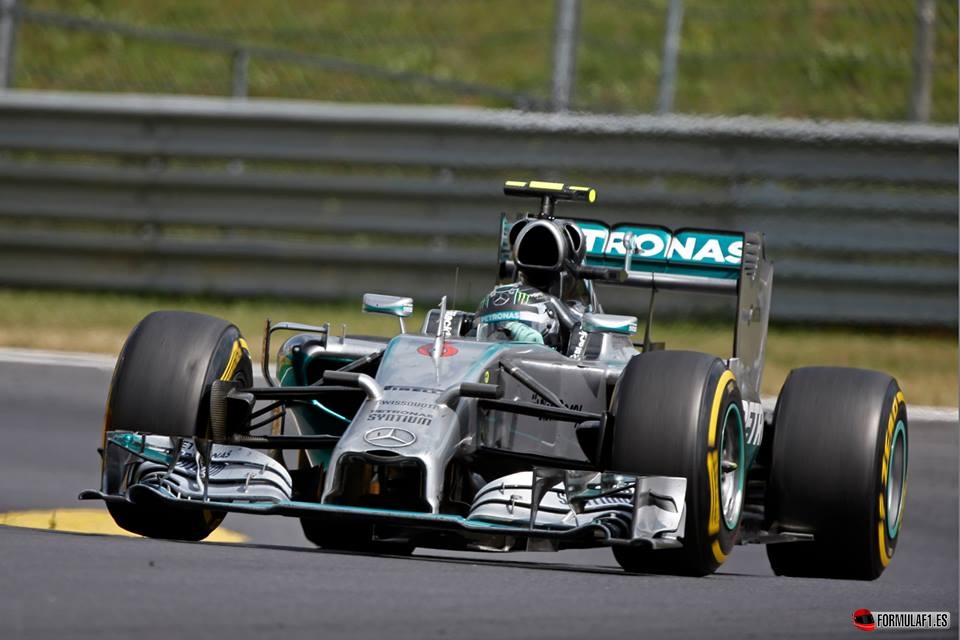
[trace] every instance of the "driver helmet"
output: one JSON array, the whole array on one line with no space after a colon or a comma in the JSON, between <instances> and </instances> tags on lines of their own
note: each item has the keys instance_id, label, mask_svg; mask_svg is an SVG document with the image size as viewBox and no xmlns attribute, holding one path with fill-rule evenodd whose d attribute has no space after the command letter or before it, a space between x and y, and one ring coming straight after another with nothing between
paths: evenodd
<instances>
[{"instance_id":1,"label":"driver helmet","mask_svg":"<svg viewBox=\"0 0 960 640\"><path fill-rule=\"evenodd\" d=\"M559 346L559 322L553 306L554 302L551 296L531 286L516 283L498 286L483 299L476 313L477 340L509 340L544 344L554 347Z\"/></svg>"}]
</instances>

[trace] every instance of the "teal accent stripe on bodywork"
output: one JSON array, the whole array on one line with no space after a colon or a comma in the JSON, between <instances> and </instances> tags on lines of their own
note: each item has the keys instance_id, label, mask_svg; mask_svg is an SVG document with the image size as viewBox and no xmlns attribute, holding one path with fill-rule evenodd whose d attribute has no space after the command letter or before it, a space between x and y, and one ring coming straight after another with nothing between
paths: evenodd
<instances>
[{"instance_id":1,"label":"teal accent stripe on bodywork","mask_svg":"<svg viewBox=\"0 0 960 640\"><path fill-rule=\"evenodd\" d=\"M296 501L291 500L276 503L264 502L242 502L192 501L177 498L165 488L140 485L134 485L140 490L149 491L163 500L196 509L201 508L243 513L266 514L285 512L289 515L301 515L309 517L310 513L325 518L349 519L351 515L364 520L391 521L399 526L419 523L439 525L448 528L470 531L502 532L520 535L561 535L593 527L589 523L580 527L567 526L551 528L543 527L532 529L515 525L468 519L462 516L447 514L418 512Z\"/></svg>"},{"instance_id":2,"label":"teal accent stripe on bodywork","mask_svg":"<svg viewBox=\"0 0 960 640\"><path fill-rule=\"evenodd\" d=\"M116 445L145 459L154 462L165 465L169 465L174 461L174 456L165 450L161 450L146 446L144 436L133 432L121 432L111 431L108 435L108 443Z\"/></svg>"}]
</instances>

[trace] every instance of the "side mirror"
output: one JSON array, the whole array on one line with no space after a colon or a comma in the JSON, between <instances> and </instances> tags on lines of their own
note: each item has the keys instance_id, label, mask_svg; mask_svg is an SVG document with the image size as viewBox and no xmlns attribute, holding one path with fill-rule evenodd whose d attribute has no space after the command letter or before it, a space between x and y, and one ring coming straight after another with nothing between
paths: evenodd
<instances>
[{"instance_id":1,"label":"side mirror","mask_svg":"<svg viewBox=\"0 0 960 640\"><path fill-rule=\"evenodd\" d=\"M363 302L362 311L368 313L376 313L395 316L399 319L400 325L401 333L405 333L405 327L403 319L412 315L413 309L413 299L409 297L403 297L370 293L363 294Z\"/></svg>"},{"instance_id":2,"label":"side mirror","mask_svg":"<svg viewBox=\"0 0 960 640\"><path fill-rule=\"evenodd\" d=\"M597 332L618 333L627 335L631 335L637 331L638 323L636 316L629 316L606 314L585 313L582 318L581 325L582 329L588 333Z\"/></svg>"}]
</instances>

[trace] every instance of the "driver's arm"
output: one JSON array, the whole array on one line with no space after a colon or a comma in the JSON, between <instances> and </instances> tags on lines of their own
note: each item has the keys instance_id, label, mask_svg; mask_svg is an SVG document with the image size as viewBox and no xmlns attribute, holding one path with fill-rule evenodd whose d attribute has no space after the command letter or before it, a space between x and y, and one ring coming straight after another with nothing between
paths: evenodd
<instances>
[{"instance_id":1,"label":"driver's arm","mask_svg":"<svg viewBox=\"0 0 960 640\"><path fill-rule=\"evenodd\" d=\"M511 340L520 342L524 342L540 344L545 344L542 335L536 330L520 322L514 321L504 323L503 328L508 334Z\"/></svg>"}]
</instances>

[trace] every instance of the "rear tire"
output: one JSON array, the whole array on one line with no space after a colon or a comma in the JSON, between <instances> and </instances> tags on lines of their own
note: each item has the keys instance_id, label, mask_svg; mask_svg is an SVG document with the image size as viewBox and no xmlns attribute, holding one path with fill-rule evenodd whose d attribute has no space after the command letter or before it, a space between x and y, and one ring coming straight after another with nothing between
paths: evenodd
<instances>
[{"instance_id":1,"label":"rear tire","mask_svg":"<svg viewBox=\"0 0 960 640\"><path fill-rule=\"evenodd\" d=\"M687 478L686 521L682 549L652 551L631 547L614 547L614 556L625 570L635 572L702 576L713 572L723 563L737 541L743 503L745 473L743 409L739 389L732 374L720 359L702 353L679 351L656 351L631 358L618 382L612 403L614 422L611 455L611 470L640 475L681 476ZM724 460L735 462L736 468L723 472Z\"/></svg>"},{"instance_id":2,"label":"rear tire","mask_svg":"<svg viewBox=\"0 0 960 640\"><path fill-rule=\"evenodd\" d=\"M130 333L119 356L110 386L104 425L104 441L108 430L126 430L159 435L183 437L207 437L209 428L209 389L212 381L223 378L235 380L244 388L252 385L252 366L246 344L236 326L222 319L195 313L175 311L159 311L147 315ZM211 510L191 511L167 507L117 503L108 503L108 509L118 526L130 532L149 537L195 541L204 539L217 528L225 516L224 512Z\"/></svg>"},{"instance_id":3,"label":"rear tire","mask_svg":"<svg viewBox=\"0 0 960 640\"><path fill-rule=\"evenodd\" d=\"M767 556L776 575L871 580L880 576L892 558L901 528L907 476L907 414L903 394L896 380L884 373L850 368L814 367L792 370L779 394L774 423L774 437L765 511L768 526L814 534L815 541L771 544L767 546Z\"/></svg>"}]
</instances>

